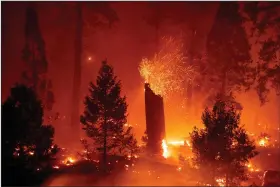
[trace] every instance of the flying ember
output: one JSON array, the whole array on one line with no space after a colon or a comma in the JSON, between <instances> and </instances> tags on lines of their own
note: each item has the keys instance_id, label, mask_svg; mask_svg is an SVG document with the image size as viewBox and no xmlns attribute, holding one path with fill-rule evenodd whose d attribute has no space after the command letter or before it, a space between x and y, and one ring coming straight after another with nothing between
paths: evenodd
<instances>
[{"instance_id":1,"label":"flying ember","mask_svg":"<svg viewBox=\"0 0 280 187\"><path fill-rule=\"evenodd\" d=\"M178 92L182 93L184 89L184 85L190 81L192 81L195 74L195 69L191 66L187 65L186 60L187 59L184 55L183 48L184 50L183 42L179 39L175 39L171 37L170 38L162 37L163 44L159 52L155 54L152 58L143 58L140 64L139 69L141 75L145 81L149 83L151 88L155 93L155 94L160 95L166 98L173 93Z\"/></svg>"}]
</instances>

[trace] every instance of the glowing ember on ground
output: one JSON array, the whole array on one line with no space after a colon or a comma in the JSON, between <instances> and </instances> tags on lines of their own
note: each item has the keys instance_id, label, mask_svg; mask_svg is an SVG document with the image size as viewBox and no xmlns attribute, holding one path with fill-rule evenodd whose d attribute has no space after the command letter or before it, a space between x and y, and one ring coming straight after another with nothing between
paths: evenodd
<instances>
[{"instance_id":1,"label":"glowing ember on ground","mask_svg":"<svg viewBox=\"0 0 280 187\"><path fill-rule=\"evenodd\" d=\"M150 84L150 88L156 93L154 94L160 95L166 98L176 92L178 93L182 93L185 87L184 85L188 82L193 80L195 73L194 68L186 64L186 59L183 52L184 49L182 40L176 40L170 37L171 38L162 38L164 44L159 52L149 59L145 58L141 61L139 68L140 73L144 80Z\"/></svg>"},{"instance_id":2,"label":"glowing ember on ground","mask_svg":"<svg viewBox=\"0 0 280 187\"><path fill-rule=\"evenodd\" d=\"M59 169L59 166L53 166L54 169Z\"/></svg>"},{"instance_id":3,"label":"glowing ember on ground","mask_svg":"<svg viewBox=\"0 0 280 187\"><path fill-rule=\"evenodd\" d=\"M215 180L217 181L215 182L217 182L219 186L225 186L225 179L219 178Z\"/></svg>"},{"instance_id":4,"label":"glowing ember on ground","mask_svg":"<svg viewBox=\"0 0 280 187\"><path fill-rule=\"evenodd\" d=\"M34 155L34 152L30 151L29 154L30 155Z\"/></svg>"},{"instance_id":5,"label":"glowing ember on ground","mask_svg":"<svg viewBox=\"0 0 280 187\"><path fill-rule=\"evenodd\" d=\"M247 166L247 167L250 172L258 172L261 170L257 168L256 168L250 163L249 163L245 165Z\"/></svg>"},{"instance_id":6,"label":"glowing ember on ground","mask_svg":"<svg viewBox=\"0 0 280 187\"><path fill-rule=\"evenodd\" d=\"M162 140L162 146L163 152L162 156L165 158L167 158L171 155L170 154L168 151L168 147L166 141L167 140Z\"/></svg>"},{"instance_id":7,"label":"glowing ember on ground","mask_svg":"<svg viewBox=\"0 0 280 187\"><path fill-rule=\"evenodd\" d=\"M62 163L68 166L74 164L76 160L72 157L68 157L63 161L62 162Z\"/></svg>"}]
</instances>

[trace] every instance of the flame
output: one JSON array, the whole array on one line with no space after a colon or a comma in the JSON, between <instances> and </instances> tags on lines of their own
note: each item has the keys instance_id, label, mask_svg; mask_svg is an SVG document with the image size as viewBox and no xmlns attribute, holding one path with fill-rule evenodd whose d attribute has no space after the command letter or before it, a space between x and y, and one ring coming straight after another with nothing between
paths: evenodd
<instances>
[{"instance_id":1,"label":"flame","mask_svg":"<svg viewBox=\"0 0 280 187\"><path fill-rule=\"evenodd\" d=\"M216 181L218 184L218 185L222 187L225 186L225 179L221 178L217 178L219 179L216 179Z\"/></svg>"},{"instance_id":2,"label":"flame","mask_svg":"<svg viewBox=\"0 0 280 187\"><path fill-rule=\"evenodd\" d=\"M187 140L185 141L188 147L191 147L191 144L189 140Z\"/></svg>"},{"instance_id":3,"label":"flame","mask_svg":"<svg viewBox=\"0 0 280 187\"><path fill-rule=\"evenodd\" d=\"M247 167L250 172L258 172L261 170L259 168L255 168L251 163L249 163L245 165L247 166Z\"/></svg>"},{"instance_id":4,"label":"flame","mask_svg":"<svg viewBox=\"0 0 280 187\"><path fill-rule=\"evenodd\" d=\"M186 141L182 140L175 140L177 141L173 140L169 140L171 141L167 141L168 146L169 145L176 146L181 146L188 145L186 146L191 147L191 144L189 140L184 140Z\"/></svg>"},{"instance_id":5,"label":"flame","mask_svg":"<svg viewBox=\"0 0 280 187\"><path fill-rule=\"evenodd\" d=\"M63 161L62 162L62 163L68 166L73 164L77 161L72 157L68 157Z\"/></svg>"},{"instance_id":6,"label":"flame","mask_svg":"<svg viewBox=\"0 0 280 187\"><path fill-rule=\"evenodd\" d=\"M262 138L258 141L258 145L262 147L267 147L268 145L268 138Z\"/></svg>"},{"instance_id":7,"label":"flame","mask_svg":"<svg viewBox=\"0 0 280 187\"><path fill-rule=\"evenodd\" d=\"M167 158L171 155L170 154L168 150L168 147L166 142L167 141L163 139L162 142L162 146L163 152L162 156L165 158Z\"/></svg>"},{"instance_id":8,"label":"flame","mask_svg":"<svg viewBox=\"0 0 280 187\"><path fill-rule=\"evenodd\" d=\"M168 141L168 144L176 146L181 146L185 144L185 141L181 140L183 141Z\"/></svg>"},{"instance_id":9,"label":"flame","mask_svg":"<svg viewBox=\"0 0 280 187\"><path fill-rule=\"evenodd\" d=\"M182 167L179 167L178 166L177 171L181 171L182 169Z\"/></svg>"},{"instance_id":10,"label":"flame","mask_svg":"<svg viewBox=\"0 0 280 187\"><path fill-rule=\"evenodd\" d=\"M172 156L176 157L177 156L172 154L176 152L170 151L170 150L168 146L171 145L169 146L176 147L185 146L185 145L189 147L191 148L189 149L192 149L191 146L190 142L187 140L169 140L167 141L164 139L163 138L161 146L163 151L162 157L163 156L164 158L168 158Z\"/></svg>"}]
</instances>

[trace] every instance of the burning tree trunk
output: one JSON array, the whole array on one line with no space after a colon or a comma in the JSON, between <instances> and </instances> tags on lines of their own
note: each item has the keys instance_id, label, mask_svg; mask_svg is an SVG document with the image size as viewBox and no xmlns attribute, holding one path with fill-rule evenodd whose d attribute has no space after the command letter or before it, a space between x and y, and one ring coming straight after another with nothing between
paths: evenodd
<instances>
[{"instance_id":1,"label":"burning tree trunk","mask_svg":"<svg viewBox=\"0 0 280 187\"><path fill-rule=\"evenodd\" d=\"M82 8L80 3L76 3L77 16L76 29L75 48L75 58L73 86L72 100L73 104L72 106L71 123L72 128L76 131L79 137L79 121L80 112L79 114L80 98L81 76L81 70L82 50L82 33L83 29L82 12Z\"/></svg>"},{"instance_id":2,"label":"burning tree trunk","mask_svg":"<svg viewBox=\"0 0 280 187\"><path fill-rule=\"evenodd\" d=\"M145 100L146 120L146 129L148 137L147 149L152 153L156 154L161 152L161 142L165 137L165 123L163 99L160 95L156 95L151 89L148 83L145 83Z\"/></svg>"}]
</instances>

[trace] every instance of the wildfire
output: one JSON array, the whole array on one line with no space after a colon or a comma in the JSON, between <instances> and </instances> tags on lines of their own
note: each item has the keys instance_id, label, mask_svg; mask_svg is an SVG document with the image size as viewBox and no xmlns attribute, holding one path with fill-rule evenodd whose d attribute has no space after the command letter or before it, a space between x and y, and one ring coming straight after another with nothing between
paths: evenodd
<instances>
[{"instance_id":1,"label":"wildfire","mask_svg":"<svg viewBox=\"0 0 280 187\"><path fill-rule=\"evenodd\" d=\"M185 141L181 140L183 141L169 141L168 144L176 146L181 146L185 144Z\"/></svg>"},{"instance_id":2,"label":"wildfire","mask_svg":"<svg viewBox=\"0 0 280 187\"><path fill-rule=\"evenodd\" d=\"M258 145L262 147L267 147L268 145L268 139L266 136L265 138L261 138L258 142Z\"/></svg>"},{"instance_id":3,"label":"wildfire","mask_svg":"<svg viewBox=\"0 0 280 187\"><path fill-rule=\"evenodd\" d=\"M250 172L258 172L261 170L257 168L256 168L250 163L249 163L245 165L247 166L247 167Z\"/></svg>"},{"instance_id":4,"label":"wildfire","mask_svg":"<svg viewBox=\"0 0 280 187\"><path fill-rule=\"evenodd\" d=\"M191 147L190 141L188 140L183 141L185 140L180 140L178 141L168 141L167 143L168 145L177 146L181 146L188 145L186 146Z\"/></svg>"},{"instance_id":5,"label":"wildfire","mask_svg":"<svg viewBox=\"0 0 280 187\"><path fill-rule=\"evenodd\" d=\"M171 155L170 154L168 150L168 147L166 142L167 141L163 139L162 142L162 146L163 152L162 156L165 158L167 158Z\"/></svg>"},{"instance_id":6,"label":"wildfire","mask_svg":"<svg viewBox=\"0 0 280 187\"><path fill-rule=\"evenodd\" d=\"M190 144L189 140L180 140L174 141L176 140L170 140L166 141L164 138L162 141L162 146L161 144L163 152L162 156L165 158L167 158L171 156L171 153L169 149L168 145L176 147L182 146L186 146L185 145L191 148L191 144Z\"/></svg>"},{"instance_id":7,"label":"wildfire","mask_svg":"<svg viewBox=\"0 0 280 187\"><path fill-rule=\"evenodd\" d=\"M216 179L216 181L218 184L218 185L222 187L225 186L225 179L221 178L217 178L219 179Z\"/></svg>"},{"instance_id":8,"label":"wildfire","mask_svg":"<svg viewBox=\"0 0 280 187\"><path fill-rule=\"evenodd\" d=\"M140 73L144 80L150 84L150 88L156 93L154 94L160 95L166 98L173 93L177 92L182 93L183 89L186 82L192 81L195 72L193 67L185 64L186 58L183 52L183 45L181 40L176 40L171 37L169 38L162 38L164 44L159 52L154 55L151 59L144 58L141 62L139 68Z\"/></svg>"},{"instance_id":9,"label":"wildfire","mask_svg":"<svg viewBox=\"0 0 280 187\"><path fill-rule=\"evenodd\" d=\"M63 162L62 160L62 163L68 166L73 164L77 161L75 159L71 157L67 157Z\"/></svg>"}]
</instances>

